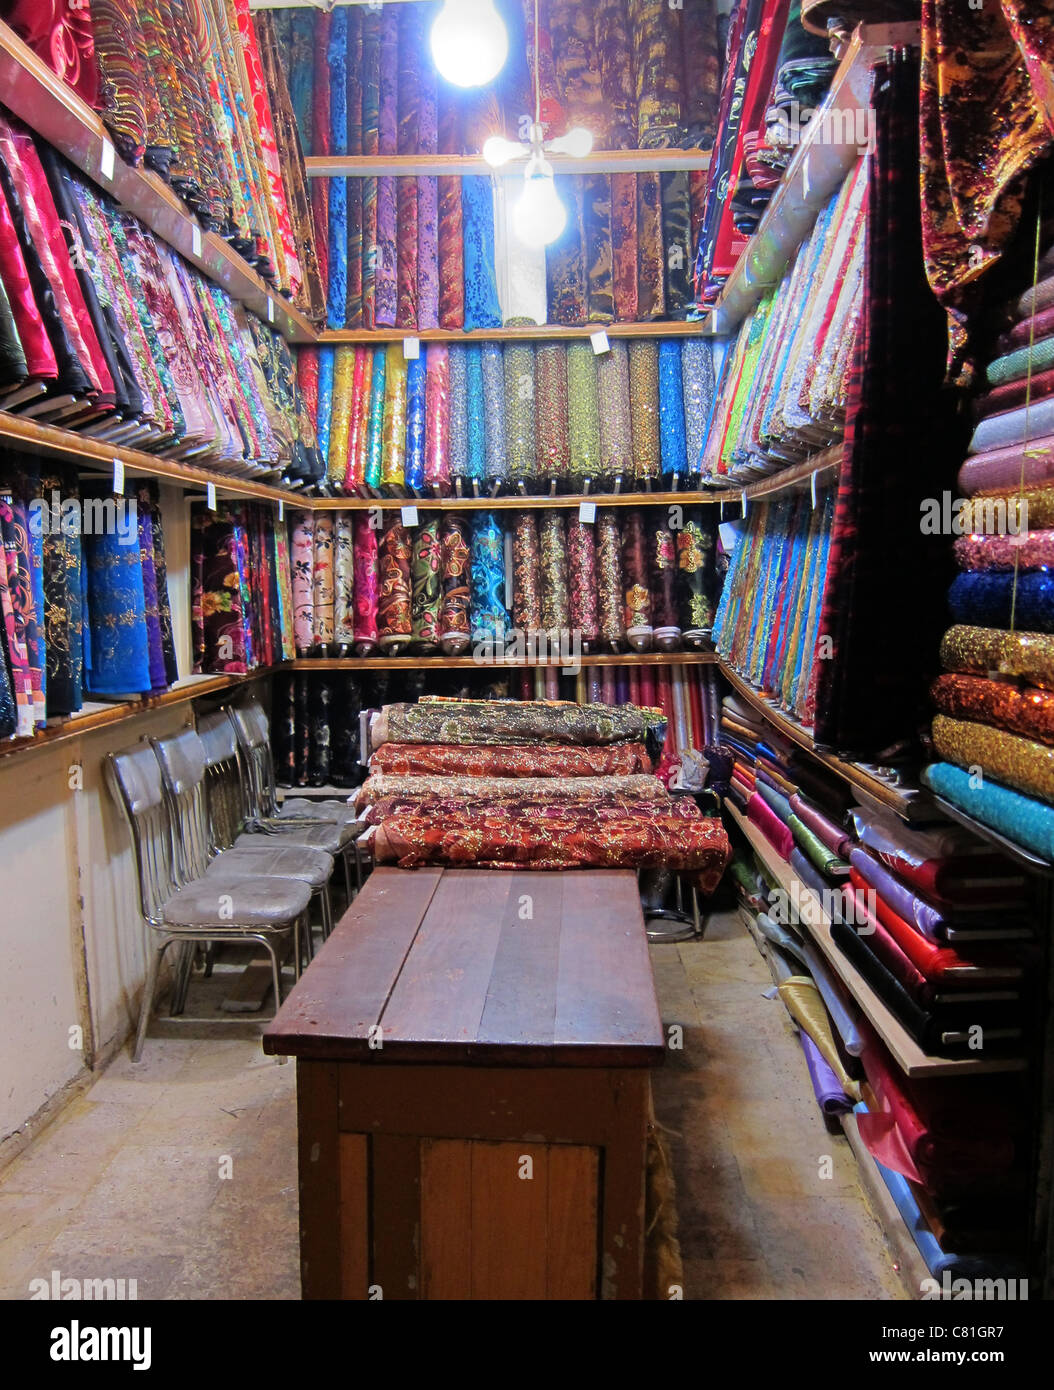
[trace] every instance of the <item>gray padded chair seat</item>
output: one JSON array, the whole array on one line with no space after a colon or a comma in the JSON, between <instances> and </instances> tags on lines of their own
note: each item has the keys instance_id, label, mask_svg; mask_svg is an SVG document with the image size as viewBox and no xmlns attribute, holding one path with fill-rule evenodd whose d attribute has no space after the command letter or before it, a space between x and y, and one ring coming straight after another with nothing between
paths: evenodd
<instances>
[{"instance_id":1,"label":"gray padded chair seat","mask_svg":"<svg viewBox=\"0 0 1054 1390\"><path fill-rule=\"evenodd\" d=\"M297 827L295 820L291 818L289 828L255 834L245 831L235 839L233 848L239 849L249 840L261 841L272 846L283 844L290 846L296 845L319 850L335 855L355 837L352 829L338 824L329 825Z\"/></svg>"},{"instance_id":2,"label":"gray padded chair seat","mask_svg":"<svg viewBox=\"0 0 1054 1390\"><path fill-rule=\"evenodd\" d=\"M343 823L357 819L356 809L346 803L334 800L312 801L302 797L282 801L278 814L280 819L311 818Z\"/></svg>"},{"instance_id":3,"label":"gray padded chair seat","mask_svg":"<svg viewBox=\"0 0 1054 1390\"><path fill-rule=\"evenodd\" d=\"M307 909L312 894L308 884L293 879L262 877L251 880L199 880L179 890L164 902L161 913L164 923L173 926L201 928L214 926L217 930L272 928L276 920L292 920Z\"/></svg>"},{"instance_id":4,"label":"gray padded chair seat","mask_svg":"<svg viewBox=\"0 0 1054 1390\"><path fill-rule=\"evenodd\" d=\"M236 850L222 852L211 861L206 871L205 878L232 877L242 879L265 876L292 878L306 883L313 888L321 888L329 882L333 868L333 856L321 851L300 846L274 847L273 843L258 846L249 844Z\"/></svg>"}]
</instances>

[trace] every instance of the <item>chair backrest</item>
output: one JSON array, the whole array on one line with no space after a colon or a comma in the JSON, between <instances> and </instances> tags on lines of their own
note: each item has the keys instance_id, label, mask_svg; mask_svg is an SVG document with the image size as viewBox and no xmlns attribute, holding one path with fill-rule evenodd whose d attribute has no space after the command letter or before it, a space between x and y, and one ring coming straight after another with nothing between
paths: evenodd
<instances>
[{"instance_id":1,"label":"chair backrest","mask_svg":"<svg viewBox=\"0 0 1054 1390\"><path fill-rule=\"evenodd\" d=\"M229 712L246 767L251 815L260 820L273 817L278 809L275 778L267 717L262 708L256 701L250 700L241 705L229 707Z\"/></svg>"},{"instance_id":2,"label":"chair backrest","mask_svg":"<svg viewBox=\"0 0 1054 1390\"><path fill-rule=\"evenodd\" d=\"M242 832L251 813L246 776L233 723L225 708L198 719L198 733L204 749L206 801L212 845L219 850L230 848L238 834Z\"/></svg>"},{"instance_id":3,"label":"chair backrest","mask_svg":"<svg viewBox=\"0 0 1054 1390\"><path fill-rule=\"evenodd\" d=\"M212 855L212 848L205 797L205 751L197 732L188 728L173 736L151 742L159 766L172 832L174 865L180 885L203 876Z\"/></svg>"},{"instance_id":4,"label":"chair backrest","mask_svg":"<svg viewBox=\"0 0 1054 1390\"><path fill-rule=\"evenodd\" d=\"M172 841L168 808L164 795L160 766L153 750L146 742L127 752L108 755L105 766L110 788L130 830L135 858L141 911L145 920L156 926L161 926L160 908L176 887L172 858Z\"/></svg>"}]
</instances>

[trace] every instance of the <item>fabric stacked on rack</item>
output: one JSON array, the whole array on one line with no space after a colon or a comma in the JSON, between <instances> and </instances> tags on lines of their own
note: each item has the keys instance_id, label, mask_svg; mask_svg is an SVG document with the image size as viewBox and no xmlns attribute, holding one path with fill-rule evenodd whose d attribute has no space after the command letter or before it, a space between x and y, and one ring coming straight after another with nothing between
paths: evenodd
<instances>
[{"instance_id":1,"label":"fabric stacked on rack","mask_svg":"<svg viewBox=\"0 0 1054 1390\"><path fill-rule=\"evenodd\" d=\"M198 462L238 477L285 472L305 480L319 477L321 469L313 428L297 385L294 362L284 341L176 255L23 127L0 117L0 407L83 432L86 436Z\"/></svg>"},{"instance_id":2,"label":"fabric stacked on rack","mask_svg":"<svg viewBox=\"0 0 1054 1390\"><path fill-rule=\"evenodd\" d=\"M352 495L447 495L458 485L466 494L512 489L535 494L555 487L575 491L618 484L624 489L689 486L700 470L702 443L714 400L714 361L711 341L701 339L615 341L599 356L588 343L427 344L419 357L407 361L402 343L300 350L300 379L315 382L313 402L330 491Z\"/></svg>"},{"instance_id":3,"label":"fabric stacked on rack","mask_svg":"<svg viewBox=\"0 0 1054 1390\"><path fill-rule=\"evenodd\" d=\"M592 774L591 767L652 766L643 745L650 729L663 724L662 710L555 702L457 701L427 697L415 705L387 706L372 718L370 738L375 751L395 746L381 761L412 769L411 776L374 771L357 793L357 804L370 823L374 858L408 868L437 863L497 868L662 867L694 873L703 891L714 890L728 860L728 842L719 819L703 817L691 796L671 797L661 781L645 772ZM471 765L460 750L479 749L480 766L509 769L514 775L470 775L445 769ZM566 751L573 755L564 761L555 755Z\"/></svg>"},{"instance_id":4,"label":"fabric stacked on rack","mask_svg":"<svg viewBox=\"0 0 1054 1390\"><path fill-rule=\"evenodd\" d=\"M115 497L96 486L79 484L75 472L41 465L39 459L15 459L5 466L0 481L0 737L28 737L49 718L75 715L89 697L162 692L177 679L162 522L156 484L143 483L130 498Z\"/></svg>"},{"instance_id":5,"label":"fabric stacked on rack","mask_svg":"<svg viewBox=\"0 0 1054 1390\"><path fill-rule=\"evenodd\" d=\"M748 481L796 463L840 440L844 431L853 343L861 306L866 175L862 160L826 207L777 288L766 295L740 328L734 348L726 355L720 391L703 455L703 480Z\"/></svg>"},{"instance_id":6,"label":"fabric stacked on rack","mask_svg":"<svg viewBox=\"0 0 1054 1390\"><path fill-rule=\"evenodd\" d=\"M191 576L193 671L242 674L262 666L270 666L294 656L292 595L289 560L284 526L275 522L273 510L261 503L221 503L214 511L199 502L191 507Z\"/></svg>"},{"instance_id":7,"label":"fabric stacked on rack","mask_svg":"<svg viewBox=\"0 0 1054 1390\"><path fill-rule=\"evenodd\" d=\"M270 16L250 13L249 0L193 0L180 4L159 0L141 6L129 0L103 0L93 4L35 7L15 1L8 19L38 53L90 105L97 107L121 157L134 165L143 160L175 189L206 228L220 233L268 279L310 315L321 315L323 303L305 175L281 55Z\"/></svg>"},{"instance_id":8,"label":"fabric stacked on rack","mask_svg":"<svg viewBox=\"0 0 1054 1390\"><path fill-rule=\"evenodd\" d=\"M549 657L567 667L585 652L707 650L714 616L716 521L711 507L667 509L601 508L593 524L559 508L524 511L424 512L418 526L404 526L400 510L291 512L289 519L296 650L303 654L353 648L357 655L416 653L456 656L475 646L477 654L544 661Z\"/></svg>"},{"instance_id":9,"label":"fabric stacked on rack","mask_svg":"<svg viewBox=\"0 0 1054 1390\"><path fill-rule=\"evenodd\" d=\"M361 782L359 714L363 704L363 687L357 675L351 672L287 673L277 672L272 684L271 727L276 783L288 787L330 786L350 788Z\"/></svg>"}]
</instances>

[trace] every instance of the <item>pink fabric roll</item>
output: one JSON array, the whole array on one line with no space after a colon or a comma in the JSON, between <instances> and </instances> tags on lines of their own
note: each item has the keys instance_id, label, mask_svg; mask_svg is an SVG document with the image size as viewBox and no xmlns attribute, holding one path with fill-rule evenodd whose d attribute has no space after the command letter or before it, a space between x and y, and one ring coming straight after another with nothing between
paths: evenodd
<instances>
[{"instance_id":1,"label":"pink fabric roll","mask_svg":"<svg viewBox=\"0 0 1054 1390\"><path fill-rule=\"evenodd\" d=\"M793 833L775 814L764 800L755 793L747 803L746 811L747 817L756 826L784 860L788 860L794 845Z\"/></svg>"},{"instance_id":2,"label":"pink fabric roll","mask_svg":"<svg viewBox=\"0 0 1054 1390\"><path fill-rule=\"evenodd\" d=\"M1016 488L1022 481L1025 486L1042 484L1054 480L1054 435L1048 435L1024 444L1016 444L974 455L963 464L958 476L958 485L962 494L969 496L982 491L994 491Z\"/></svg>"},{"instance_id":3,"label":"pink fabric roll","mask_svg":"<svg viewBox=\"0 0 1054 1390\"><path fill-rule=\"evenodd\" d=\"M449 457L449 407L450 385L449 350L445 343L430 343L427 348L426 367L426 399L425 403L426 425L424 478L426 487L438 489L445 494L450 492Z\"/></svg>"},{"instance_id":4,"label":"pink fabric roll","mask_svg":"<svg viewBox=\"0 0 1054 1390\"><path fill-rule=\"evenodd\" d=\"M370 515L364 512L357 512L354 519L353 540L354 570L354 634L356 655L367 656L376 649L378 641L378 628L377 619L379 592L378 533L370 524Z\"/></svg>"}]
</instances>

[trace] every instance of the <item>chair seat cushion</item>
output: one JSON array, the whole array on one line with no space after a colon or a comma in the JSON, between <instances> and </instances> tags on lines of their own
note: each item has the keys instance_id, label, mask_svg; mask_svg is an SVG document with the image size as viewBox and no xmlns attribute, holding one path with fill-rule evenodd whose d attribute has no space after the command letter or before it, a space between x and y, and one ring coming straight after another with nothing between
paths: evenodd
<instances>
[{"instance_id":1,"label":"chair seat cushion","mask_svg":"<svg viewBox=\"0 0 1054 1390\"><path fill-rule=\"evenodd\" d=\"M282 927L290 925L306 910L311 898L311 889L308 884L293 879L262 877L250 880L200 879L177 891L162 906L162 917L166 924L179 927L215 927L219 929Z\"/></svg>"},{"instance_id":2,"label":"chair seat cushion","mask_svg":"<svg viewBox=\"0 0 1054 1390\"><path fill-rule=\"evenodd\" d=\"M255 836L250 842L216 856L208 866L206 877L211 879L219 877L253 878L258 876L283 877L302 881L317 889L327 884L333 872L333 856L323 851L295 845L286 846L274 844L274 837ZM260 839L271 839L271 844L259 844Z\"/></svg>"},{"instance_id":3,"label":"chair seat cushion","mask_svg":"<svg viewBox=\"0 0 1054 1390\"><path fill-rule=\"evenodd\" d=\"M341 823L356 819L357 813L354 807L344 802L334 800L316 801L300 798L283 801L277 816L282 819L313 818Z\"/></svg>"},{"instance_id":4,"label":"chair seat cushion","mask_svg":"<svg viewBox=\"0 0 1054 1390\"><path fill-rule=\"evenodd\" d=\"M297 818L290 817L285 824L268 830L265 835L276 843L301 845L326 851L331 854L336 854L354 839L360 831L358 822L350 824L298 825ZM235 842L236 847L240 841L240 836Z\"/></svg>"}]
</instances>

